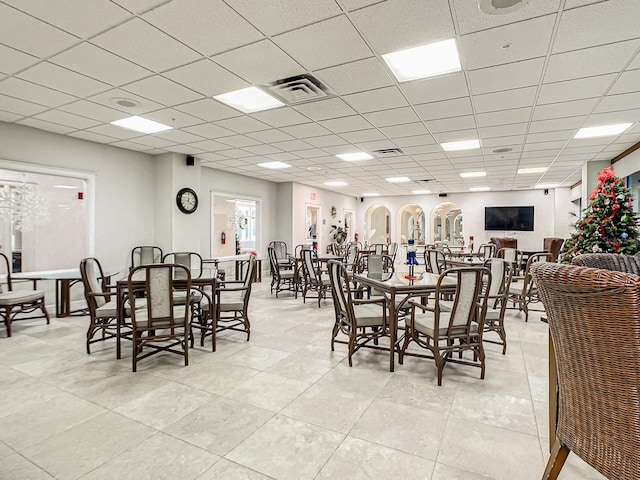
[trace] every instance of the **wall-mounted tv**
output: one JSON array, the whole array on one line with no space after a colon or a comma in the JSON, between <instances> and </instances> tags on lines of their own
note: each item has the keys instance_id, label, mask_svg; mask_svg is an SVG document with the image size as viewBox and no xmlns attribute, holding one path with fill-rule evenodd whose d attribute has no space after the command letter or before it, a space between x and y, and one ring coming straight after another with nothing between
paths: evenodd
<instances>
[{"instance_id":1,"label":"wall-mounted tv","mask_svg":"<svg viewBox=\"0 0 640 480\"><path fill-rule=\"evenodd\" d=\"M505 206L503 207L485 207L485 230L504 231L534 231L534 206Z\"/></svg>"}]
</instances>

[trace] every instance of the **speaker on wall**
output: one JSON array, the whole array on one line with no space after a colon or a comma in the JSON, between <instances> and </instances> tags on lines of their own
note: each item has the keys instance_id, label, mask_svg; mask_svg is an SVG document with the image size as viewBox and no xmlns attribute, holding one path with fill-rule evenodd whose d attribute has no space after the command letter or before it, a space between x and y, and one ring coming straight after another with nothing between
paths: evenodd
<instances>
[{"instance_id":1,"label":"speaker on wall","mask_svg":"<svg viewBox=\"0 0 640 480\"><path fill-rule=\"evenodd\" d=\"M447 193L439 193L439 197L447 197Z\"/></svg>"},{"instance_id":2,"label":"speaker on wall","mask_svg":"<svg viewBox=\"0 0 640 480\"><path fill-rule=\"evenodd\" d=\"M195 158L192 156L188 155L187 157L186 155L186 165L189 166L194 166L195 164Z\"/></svg>"}]
</instances>

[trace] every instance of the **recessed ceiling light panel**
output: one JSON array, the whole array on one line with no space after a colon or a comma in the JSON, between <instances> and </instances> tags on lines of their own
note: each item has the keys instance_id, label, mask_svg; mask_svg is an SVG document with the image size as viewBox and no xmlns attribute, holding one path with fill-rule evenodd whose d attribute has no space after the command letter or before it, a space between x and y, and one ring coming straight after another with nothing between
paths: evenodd
<instances>
[{"instance_id":1,"label":"recessed ceiling light panel","mask_svg":"<svg viewBox=\"0 0 640 480\"><path fill-rule=\"evenodd\" d=\"M540 189L553 189L558 187L558 185L556 184L538 184L533 188Z\"/></svg>"},{"instance_id":2,"label":"recessed ceiling light panel","mask_svg":"<svg viewBox=\"0 0 640 480\"><path fill-rule=\"evenodd\" d=\"M518 169L517 174L530 174L543 173L547 171L549 167L532 167L528 168L522 168Z\"/></svg>"},{"instance_id":3,"label":"recessed ceiling light panel","mask_svg":"<svg viewBox=\"0 0 640 480\"><path fill-rule=\"evenodd\" d=\"M433 192L430 190L413 190L412 193L418 195L426 194L430 194Z\"/></svg>"},{"instance_id":4,"label":"recessed ceiling light panel","mask_svg":"<svg viewBox=\"0 0 640 480\"><path fill-rule=\"evenodd\" d=\"M574 138L578 139L602 137L619 135L628 129L633 123L624 123L622 124L618 124L598 126L581 128L576 134Z\"/></svg>"},{"instance_id":5,"label":"recessed ceiling light panel","mask_svg":"<svg viewBox=\"0 0 640 480\"><path fill-rule=\"evenodd\" d=\"M347 161L354 161L369 160L374 158L374 157L367 153L363 152L355 152L353 153L337 154L336 157L342 160Z\"/></svg>"},{"instance_id":6,"label":"recessed ceiling light panel","mask_svg":"<svg viewBox=\"0 0 640 480\"><path fill-rule=\"evenodd\" d=\"M57 185L53 185L52 188L65 189L77 189L78 187L70 185L58 184Z\"/></svg>"},{"instance_id":7,"label":"recessed ceiling light panel","mask_svg":"<svg viewBox=\"0 0 640 480\"><path fill-rule=\"evenodd\" d=\"M268 162L258 163L257 165L264 168L273 169L284 169L292 167L292 165L283 162L277 161L271 161L273 162Z\"/></svg>"},{"instance_id":8,"label":"recessed ceiling light panel","mask_svg":"<svg viewBox=\"0 0 640 480\"><path fill-rule=\"evenodd\" d=\"M247 88L242 89L215 96L213 98L235 109L247 113L251 113L275 108L285 105L275 98L256 87L252 86Z\"/></svg>"},{"instance_id":9,"label":"recessed ceiling light panel","mask_svg":"<svg viewBox=\"0 0 640 480\"><path fill-rule=\"evenodd\" d=\"M152 134L173 129L173 127L137 116L134 116L111 122L111 124L134 131L146 134Z\"/></svg>"},{"instance_id":10,"label":"recessed ceiling light panel","mask_svg":"<svg viewBox=\"0 0 640 480\"><path fill-rule=\"evenodd\" d=\"M387 180L385 181L392 183L403 183L411 181L412 180L408 177L390 177L385 179Z\"/></svg>"},{"instance_id":11,"label":"recessed ceiling light panel","mask_svg":"<svg viewBox=\"0 0 640 480\"><path fill-rule=\"evenodd\" d=\"M343 181L327 181L329 182L324 182L324 185L328 186L337 187L346 186L349 184Z\"/></svg>"},{"instance_id":12,"label":"recessed ceiling light panel","mask_svg":"<svg viewBox=\"0 0 640 480\"><path fill-rule=\"evenodd\" d=\"M460 71L461 67L455 39L451 39L443 41L381 55L399 82L403 82Z\"/></svg>"},{"instance_id":13,"label":"recessed ceiling light panel","mask_svg":"<svg viewBox=\"0 0 640 480\"><path fill-rule=\"evenodd\" d=\"M487 172L483 171L477 171L475 172L461 172L459 177L466 178L485 177Z\"/></svg>"},{"instance_id":14,"label":"recessed ceiling light panel","mask_svg":"<svg viewBox=\"0 0 640 480\"><path fill-rule=\"evenodd\" d=\"M362 193L362 196L365 197L376 197L381 195L380 193L374 192L368 192L366 193Z\"/></svg>"},{"instance_id":15,"label":"recessed ceiling light panel","mask_svg":"<svg viewBox=\"0 0 640 480\"><path fill-rule=\"evenodd\" d=\"M477 149L480 148L480 143L478 139L474 139L470 140L459 141L449 142L445 142L440 144L444 151L457 151Z\"/></svg>"},{"instance_id":16,"label":"recessed ceiling light panel","mask_svg":"<svg viewBox=\"0 0 640 480\"><path fill-rule=\"evenodd\" d=\"M490 187L471 187L469 190L472 192L476 192L489 191L490 189Z\"/></svg>"}]
</instances>

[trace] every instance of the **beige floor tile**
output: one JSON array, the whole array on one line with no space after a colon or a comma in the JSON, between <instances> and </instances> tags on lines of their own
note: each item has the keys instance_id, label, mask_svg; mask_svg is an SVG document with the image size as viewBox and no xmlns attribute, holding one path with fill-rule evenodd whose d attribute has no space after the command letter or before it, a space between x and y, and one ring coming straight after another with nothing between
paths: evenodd
<instances>
[{"instance_id":1,"label":"beige floor tile","mask_svg":"<svg viewBox=\"0 0 640 480\"><path fill-rule=\"evenodd\" d=\"M321 387L328 386L333 386L342 390L367 396L375 397L390 379L393 374L385 370L373 370L365 368L357 368L346 365L339 364L315 383Z\"/></svg>"},{"instance_id":2,"label":"beige floor tile","mask_svg":"<svg viewBox=\"0 0 640 480\"><path fill-rule=\"evenodd\" d=\"M448 409L451 405L458 387L457 383L452 384L446 383L439 387L431 378L424 378L420 376L399 374L394 374L377 396L377 399L399 404L427 410L438 409Z\"/></svg>"},{"instance_id":3,"label":"beige floor tile","mask_svg":"<svg viewBox=\"0 0 640 480\"><path fill-rule=\"evenodd\" d=\"M230 452L226 458L264 474L280 480L298 480L313 479L344 438L342 434L337 433L283 416L277 415Z\"/></svg>"},{"instance_id":4,"label":"beige floor tile","mask_svg":"<svg viewBox=\"0 0 640 480\"><path fill-rule=\"evenodd\" d=\"M53 435L105 412L103 408L64 392L61 392L47 400L0 419L0 439L17 451L22 451L24 448L39 442Z\"/></svg>"},{"instance_id":5,"label":"beige floor tile","mask_svg":"<svg viewBox=\"0 0 640 480\"><path fill-rule=\"evenodd\" d=\"M318 380L334 367L331 361L313 358L308 356L296 353L288 356L267 369L268 372L290 378L312 383Z\"/></svg>"},{"instance_id":6,"label":"beige floor tile","mask_svg":"<svg viewBox=\"0 0 640 480\"><path fill-rule=\"evenodd\" d=\"M358 438L433 460L436 459L449 414L449 409L445 407L428 410L393 403L380 400L376 400L369 407L349 433L350 436Z\"/></svg>"},{"instance_id":7,"label":"beige floor tile","mask_svg":"<svg viewBox=\"0 0 640 480\"><path fill-rule=\"evenodd\" d=\"M480 392L471 392L464 390L459 390L456 394L451 410L451 415L457 418L469 419L477 422L500 427L537 436L538 432L534 412L531 400L509 395Z\"/></svg>"},{"instance_id":8,"label":"beige floor tile","mask_svg":"<svg viewBox=\"0 0 640 480\"><path fill-rule=\"evenodd\" d=\"M242 383L225 394L226 397L247 403L268 410L278 412L308 388L311 384L307 382L283 377L265 372L261 372Z\"/></svg>"},{"instance_id":9,"label":"beige floor tile","mask_svg":"<svg viewBox=\"0 0 640 480\"><path fill-rule=\"evenodd\" d=\"M261 370L265 370L286 357L291 353L258 346L252 346L225 359L227 362L246 367Z\"/></svg>"},{"instance_id":10,"label":"beige floor tile","mask_svg":"<svg viewBox=\"0 0 640 480\"><path fill-rule=\"evenodd\" d=\"M245 367L225 362L220 361L195 369L190 369L184 373L181 377L175 379L174 381L215 394L224 394L228 392L245 381L260 373L260 370Z\"/></svg>"},{"instance_id":11,"label":"beige floor tile","mask_svg":"<svg viewBox=\"0 0 640 480\"><path fill-rule=\"evenodd\" d=\"M400 478L406 480L421 480L428 479L433 466L433 461L359 439L347 437L320 472L316 479L347 480L362 480L374 478Z\"/></svg>"},{"instance_id":12,"label":"beige floor tile","mask_svg":"<svg viewBox=\"0 0 640 480\"><path fill-rule=\"evenodd\" d=\"M180 440L160 432L145 440L129 450L117 456L85 476L82 480L137 480L145 478L152 479L169 479L192 480L197 478L218 460L218 456Z\"/></svg>"},{"instance_id":13,"label":"beige floor tile","mask_svg":"<svg viewBox=\"0 0 640 480\"><path fill-rule=\"evenodd\" d=\"M540 438L545 440L549 438L549 405L547 402L533 401L534 413L536 418L536 422L538 430L538 434Z\"/></svg>"},{"instance_id":14,"label":"beige floor tile","mask_svg":"<svg viewBox=\"0 0 640 480\"><path fill-rule=\"evenodd\" d=\"M537 436L529 435L471 421L450 417L446 429L437 461L441 463L502 480L538 480L543 470L542 455Z\"/></svg>"},{"instance_id":15,"label":"beige floor tile","mask_svg":"<svg viewBox=\"0 0 640 480\"><path fill-rule=\"evenodd\" d=\"M0 478L8 480L40 480L55 479L53 477L33 463L22 456L18 454L13 454L3 458L0 462Z\"/></svg>"},{"instance_id":16,"label":"beige floor tile","mask_svg":"<svg viewBox=\"0 0 640 480\"><path fill-rule=\"evenodd\" d=\"M514 396L527 399L531 399L530 387L526 373L501 370L496 370L492 372L487 371L484 380L479 379L479 376L475 378L463 377L459 380L464 386L460 385L459 388L464 388L470 392L487 393L494 393Z\"/></svg>"},{"instance_id":17,"label":"beige floor tile","mask_svg":"<svg viewBox=\"0 0 640 480\"><path fill-rule=\"evenodd\" d=\"M3 442L0 441L0 459L7 456L12 454L15 453L14 450L7 445Z\"/></svg>"},{"instance_id":18,"label":"beige floor tile","mask_svg":"<svg viewBox=\"0 0 640 480\"><path fill-rule=\"evenodd\" d=\"M164 429L165 432L221 456L225 455L273 416L273 412L265 410L243 403L223 397L215 396L210 402Z\"/></svg>"},{"instance_id":19,"label":"beige floor tile","mask_svg":"<svg viewBox=\"0 0 640 480\"><path fill-rule=\"evenodd\" d=\"M3 406L0 409L0 418L8 416L29 408L35 405L41 405L49 399L62 393L60 389L33 378L26 376L26 377L0 389L0 404Z\"/></svg>"},{"instance_id":20,"label":"beige floor tile","mask_svg":"<svg viewBox=\"0 0 640 480\"><path fill-rule=\"evenodd\" d=\"M493 480L493 478L446 465L437 463L435 467L431 480Z\"/></svg>"},{"instance_id":21,"label":"beige floor tile","mask_svg":"<svg viewBox=\"0 0 640 480\"><path fill-rule=\"evenodd\" d=\"M211 394L172 382L170 382L116 408L115 411L132 419L158 429L166 427L210 401L212 397Z\"/></svg>"},{"instance_id":22,"label":"beige floor tile","mask_svg":"<svg viewBox=\"0 0 640 480\"><path fill-rule=\"evenodd\" d=\"M38 444L26 448L22 453L30 460L60 480L71 480L76 479L87 473L155 433L155 430L117 414L107 412L55 435L51 436Z\"/></svg>"},{"instance_id":23,"label":"beige floor tile","mask_svg":"<svg viewBox=\"0 0 640 480\"><path fill-rule=\"evenodd\" d=\"M531 398L536 401L547 402L549 401L549 391L548 376L539 376L529 375L528 378L531 394Z\"/></svg>"},{"instance_id":24,"label":"beige floor tile","mask_svg":"<svg viewBox=\"0 0 640 480\"><path fill-rule=\"evenodd\" d=\"M14 365L16 369L34 377L41 377L54 374L93 362L98 361L87 354L69 350L64 351L58 351L57 353L41 358Z\"/></svg>"},{"instance_id":25,"label":"beige floor tile","mask_svg":"<svg viewBox=\"0 0 640 480\"><path fill-rule=\"evenodd\" d=\"M255 471L230 461L223 458L216 462L212 467L199 477L196 480L269 480L270 478Z\"/></svg>"}]
</instances>

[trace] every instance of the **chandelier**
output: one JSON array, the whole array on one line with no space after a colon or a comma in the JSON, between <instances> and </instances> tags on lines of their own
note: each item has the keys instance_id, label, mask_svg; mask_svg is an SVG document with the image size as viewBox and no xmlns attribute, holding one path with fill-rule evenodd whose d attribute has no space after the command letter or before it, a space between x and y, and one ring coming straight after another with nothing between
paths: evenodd
<instances>
[{"instance_id":1,"label":"chandelier","mask_svg":"<svg viewBox=\"0 0 640 480\"><path fill-rule=\"evenodd\" d=\"M25 232L32 231L36 225L40 225L46 223L49 219L48 201L45 195L36 191L36 186L24 182L16 185L4 185L0 186L0 218L4 222L11 223L14 229Z\"/></svg>"}]
</instances>

